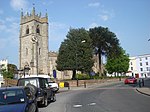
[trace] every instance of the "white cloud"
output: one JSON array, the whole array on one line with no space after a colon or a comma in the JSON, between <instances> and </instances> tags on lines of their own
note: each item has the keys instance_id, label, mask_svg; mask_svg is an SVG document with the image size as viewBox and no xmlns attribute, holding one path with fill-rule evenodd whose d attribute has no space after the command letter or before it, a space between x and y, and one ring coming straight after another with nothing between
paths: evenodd
<instances>
[{"instance_id":1,"label":"white cloud","mask_svg":"<svg viewBox=\"0 0 150 112\"><path fill-rule=\"evenodd\" d=\"M104 21L106 21L114 17L115 16L114 11L114 10L109 11L105 10L102 10L100 15L98 16Z\"/></svg>"},{"instance_id":2,"label":"white cloud","mask_svg":"<svg viewBox=\"0 0 150 112\"><path fill-rule=\"evenodd\" d=\"M19 45L15 43L18 43L19 33L19 26L18 22L19 20L17 18L13 17L8 17L3 20L0 20L0 34L1 32L0 39L0 49L4 49L4 48L8 47L8 44L13 46L17 46Z\"/></svg>"},{"instance_id":3,"label":"white cloud","mask_svg":"<svg viewBox=\"0 0 150 112\"><path fill-rule=\"evenodd\" d=\"M98 27L98 24L94 22L95 23L90 24L89 27L90 28Z\"/></svg>"},{"instance_id":4,"label":"white cloud","mask_svg":"<svg viewBox=\"0 0 150 112\"><path fill-rule=\"evenodd\" d=\"M27 0L11 0L10 4L13 9L17 11L17 10L26 9L27 9L28 4Z\"/></svg>"},{"instance_id":5,"label":"white cloud","mask_svg":"<svg viewBox=\"0 0 150 112\"><path fill-rule=\"evenodd\" d=\"M100 3L99 2L95 2L93 3L89 3L88 6L91 7L99 7L100 5Z\"/></svg>"},{"instance_id":6,"label":"white cloud","mask_svg":"<svg viewBox=\"0 0 150 112\"><path fill-rule=\"evenodd\" d=\"M109 16L107 15L100 15L100 17L103 21L107 21L109 18Z\"/></svg>"}]
</instances>

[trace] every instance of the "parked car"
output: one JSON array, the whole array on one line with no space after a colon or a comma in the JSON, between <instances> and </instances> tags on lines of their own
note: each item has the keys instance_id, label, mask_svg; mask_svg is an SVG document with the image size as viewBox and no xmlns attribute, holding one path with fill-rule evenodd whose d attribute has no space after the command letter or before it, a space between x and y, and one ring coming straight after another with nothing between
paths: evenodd
<instances>
[{"instance_id":1,"label":"parked car","mask_svg":"<svg viewBox=\"0 0 150 112\"><path fill-rule=\"evenodd\" d=\"M17 86L27 86L25 85L30 84L34 85L37 89L36 95L37 99L37 101L38 103L43 105L46 106L48 105L48 102L55 101L56 101L55 91L54 93L53 89L51 89L46 78L38 77L29 77L27 78L22 78L18 80Z\"/></svg>"},{"instance_id":2,"label":"parked car","mask_svg":"<svg viewBox=\"0 0 150 112\"><path fill-rule=\"evenodd\" d=\"M38 112L37 102L35 97L36 96L32 94L30 90L30 87L7 87L3 88L5 87L1 88L0 89L0 112Z\"/></svg>"},{"instance_id":3,"label":"parked car","mask_svg":"<svg viewBox=\"0 0 150 112\"><path fill-rule=\"evenodd\" d=\"M53 89L56 93L59 89L58 83L56 83L56 82L51 80L51 79L48 78L48 82L50 87L53 88Z\"/></svg>"},{"instance_id":4,"label":"parked car","mask_svg":"<svg viewBox=\"0 0 150 112\"><path fill-rule=\"evenodd\" d=\"M124 83L127 84L133 84L137 83L137 79L134 77L129 77L125 79Z\"/></svg>"},{"instance_id":5,"label":"parked car","mask_svg":"<svg viewBox=\"0 0 150 112\"><path fill-rule=\"evenodd\" d=\"M25 78L34 77L39 77L46 78L48 81L49 86L55 91L53 92L57 92L59 89L58 83L54 82L56 81L51 80L50 76L48 75L42 75L44 74L40 75L41 74L37 75L25 75Z\"/></svg>"}]
</instances>

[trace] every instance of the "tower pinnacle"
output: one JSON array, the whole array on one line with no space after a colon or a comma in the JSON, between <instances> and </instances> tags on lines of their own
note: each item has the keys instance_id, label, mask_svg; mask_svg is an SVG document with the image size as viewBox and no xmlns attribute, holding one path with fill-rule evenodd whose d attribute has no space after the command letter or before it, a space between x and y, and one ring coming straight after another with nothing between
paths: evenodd
<instances>
[{"instance_id":1,"label":"tower pinnacle","mask_svg":"<svg viewBox=\"0 0 150 112\"><path fill-rule=\"evenodd\" d=\"M33 7L32 14L33 15L35 15L35 7Z\"/></svg>"}]
</instances>

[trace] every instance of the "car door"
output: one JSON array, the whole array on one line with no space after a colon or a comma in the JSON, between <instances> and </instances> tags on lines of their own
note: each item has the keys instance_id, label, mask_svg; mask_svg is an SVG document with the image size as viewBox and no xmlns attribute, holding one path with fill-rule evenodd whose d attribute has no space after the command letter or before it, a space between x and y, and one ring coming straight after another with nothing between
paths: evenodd
<instances>
[{"instance_id":1,"label":"car door","mask_svg":"<svg viewBox=\"0 0 150 112\"><path fill-rule=\"evenodd\" d=\"M25 91L27 98L27 105L26 109L27 107L27 112L36 112L37 104L35 99L35 95L31 92L30 87L26 87Z\"/></svg>"},{"instance_id":2,"label":"car door","mask_svg":"<svg viewBox=\"0 0 150 112\"><path fill-rule=\"evenodd\" d=\"M50 96L50 90L48 84L48 82L46 78L41 78L39 79L40 85L40 87L46 92L47 96L48 99Z\"/></svg>"}]
</instances>

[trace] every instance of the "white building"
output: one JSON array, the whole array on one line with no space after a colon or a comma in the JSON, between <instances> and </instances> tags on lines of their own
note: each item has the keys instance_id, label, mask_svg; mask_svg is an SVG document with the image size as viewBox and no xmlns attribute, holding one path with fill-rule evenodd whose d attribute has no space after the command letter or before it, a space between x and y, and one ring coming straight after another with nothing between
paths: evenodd
<instances>
[{"instance_id":1,"label":"white building","mask_svg":"<svg viewBox=\"0 0 150 112\"><path fill-rule=\"evenodd\" d=\"M140 75L139 76L139 78L143 78L150 77L150 54L145 54L147 55L141 55L134 57L130 57L129 68L129 73L127 73L127 75L132 76Z\"/></svg>"},{"instance_id":2,"label":"white building","mask_svg":"<svg viewBox=\"0 0 150 112\"><path fill-rule=\"evenodd\" d=\"M125 74L128 76L132 76L136 77L136 76L138 73L137 66L136 57L129 57L130 61L129 62L129 66L128 73Z\"/></svg>"},{"instance_id":3,"label":"white building","mask_svg":"<svg viewBox=\"0 0 150 112\"><path fill-rule=\"evenodd\" d=\"M6 69L7 71L8 67L7 69L8 61L9 60L0 60L0 86L1 88L1 84L4 83L3 78L2 74L1 76L1 71L2 69Z\"/></svg>"},{"instance_id":4,"label":"white building","mask_svg":"<svg viewBox=\"0 0 150 112\"><path fill-rule=\"evenodd\" d=\"M2 69L6 69L7 71L8 67L7 69L8 61L9 60L4 59L2 60L0 60L0 71Z\"/></svg>"}]
</instances>

